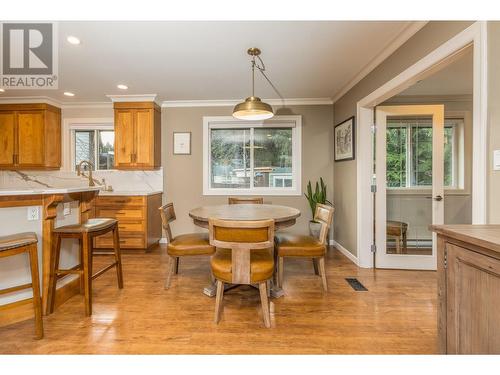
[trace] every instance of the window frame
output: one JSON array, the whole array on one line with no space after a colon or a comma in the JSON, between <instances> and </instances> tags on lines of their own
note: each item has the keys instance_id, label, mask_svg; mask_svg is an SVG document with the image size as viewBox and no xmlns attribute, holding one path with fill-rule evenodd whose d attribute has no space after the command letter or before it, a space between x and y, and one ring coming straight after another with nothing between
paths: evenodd
<instances>
[{"instance_id":1,"label":"window frame","mask_svg":"<svg viewBox=\"0 0 500 375\"><path fill-rule=\"evenodd\" d=\"M302 116L298 115L292 115L288 116L275 116L271 119L260 121L252 121L238 120L231 116L203 116L203 195L278 195L295 196L302 195L302 177L301 160L302 142ZM232 128L249 128L251 133L250 142L250 154L251 184L250 188L211 188L211 152L210 129L230 129ZM253 133L255 128L285 128L292 128L292 186L287 188L283 187L262 187L258 188L253 186L254 167L253 154L253 144L254 140Z\"/></svg>"},{"instance_id":2,"label":"window frame","mask_svg":"<svg viewBox=\"0 0 500 375\"><path fill-rule=\"evenodd\" d=\"M115 130L113 124L105 123L98 124L94 123L84 124L81 123L77 124L71 124L69 128L70 138L70 171L76 171L75 159L76 155L75 142L75 131L94 131L95 155L95 161L98 157L99 148L97 144L96 136L98 131L106 131ZM98 169L98 164L96 161L94 166L93 171L115 171L115 168L109 169Z\"/></svg>"},{"instance_id":3,"label":"window frame","mask_svg":"<svg viewBox=\"0 0 500 375\"><path fill-rule=\"evenodd\" d=\"M452 160L452 178L453 184L448 186L444 185L444 190L448 192L466 193L465 184L465 175L464 150L465 124L466 120L465 116L445 116L444 123L446 129L446 121L455 121L459 122L451 125L453 129ZM406 124L405 127L407 129L406 142L407 157L406 160L406 186L402 187L386 187L388 193L400 193L413 194L421 192L425 194L432 190L432 186L411 186L411 170L412 146L411 148L412 135L411 124ZM395 125L390 127L399 127Z\"/></svg>"}]
</instances>

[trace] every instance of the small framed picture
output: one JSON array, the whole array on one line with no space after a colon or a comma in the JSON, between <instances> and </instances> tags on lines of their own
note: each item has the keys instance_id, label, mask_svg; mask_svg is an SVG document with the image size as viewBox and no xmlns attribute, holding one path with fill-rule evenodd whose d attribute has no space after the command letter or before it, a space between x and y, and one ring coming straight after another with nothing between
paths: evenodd
<instances>
[{"instance_id":1,"label":"small framed picture","mask_svg":"<svg viewBox=\"0 0 500 375\"><path fill-rule=\"evenodd\" d=\"M353 116L338 124L334 128L334 160L337 161L355 160L355 117Z\"/></svg>"},{"instance_id":2,"label":"small framed picture","mask_svg":"<svg viewBox=\"0 0 500 375\"><path fill-rule=\"evenodd\" d=\"M191 153L191 132L174 132L173 135L173 154L178 155L190 155Z\"/></svg>"}]
</instances>

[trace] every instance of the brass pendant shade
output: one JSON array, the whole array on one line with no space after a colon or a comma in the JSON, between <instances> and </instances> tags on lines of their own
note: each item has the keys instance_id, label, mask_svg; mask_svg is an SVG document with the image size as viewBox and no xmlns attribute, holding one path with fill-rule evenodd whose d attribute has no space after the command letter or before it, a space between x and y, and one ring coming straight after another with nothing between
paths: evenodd
<instances>
[{"instance_id":1,"label":"brass pendant shade","mask_svg":"<svg viewBox=\"0 0 500 375\"><path fill-rule=\"evenodd\" d=\"M263 71L265 70L263 63L259 56L261 51L256 47L248 49L247 53L252 57L251 67L252 65L252 96L245 99L245 101L236 105L233 110L233 117L239 119L252 121L269 119L273 117L274 113L272 108L269 104L262 102L260 98L254 95L255 83L255 68L257 68L264 76L267 79ZM262 64L262 66L257 65L255 61L256 56Z\"/></svg>"},{"instance_id":2,"label":"brass pendant shade","mask_svg":"<svg viewBox=\"0 0 500 375\"><path fill-rule=\"evenodd\" d=\"M233 113L233 117L243 120L263 120L271 118L275 115L272 108L268 103L262 102L260 98L253 96L250 97L246 98L244 102L237 104L234 108Z\"/></svg>"}]
</instances>

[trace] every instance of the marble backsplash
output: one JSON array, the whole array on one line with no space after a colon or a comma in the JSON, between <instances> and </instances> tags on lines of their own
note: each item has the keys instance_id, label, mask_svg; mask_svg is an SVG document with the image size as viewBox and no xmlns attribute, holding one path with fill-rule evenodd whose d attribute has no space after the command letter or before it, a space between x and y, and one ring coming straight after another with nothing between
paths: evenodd
<instances>
[{"instance_id":1,"label":"marble backsplash","mask_svg":"<svg viewBox=\"0 0 500 375\"><path fill-rule=\"evenodd\" d=\"M77 176L76 172L68 171L0 171L0 188L7 189L52 187L56 188L71 187L79 187L88 186L88 177ZM153 171L120 171L116 170L108 171L94 171L93 174L94 181L96 186L104 186L102 179L105 179L105 183L112 186L115 191L163 191L163 171L161 168Z\"/></svg>"}]
</instances>

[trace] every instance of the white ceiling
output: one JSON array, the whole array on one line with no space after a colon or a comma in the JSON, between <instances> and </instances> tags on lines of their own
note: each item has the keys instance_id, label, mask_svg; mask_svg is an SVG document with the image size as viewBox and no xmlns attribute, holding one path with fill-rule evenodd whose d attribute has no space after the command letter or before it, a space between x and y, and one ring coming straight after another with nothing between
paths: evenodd
<instances>
[{"instance_id":1,"label":"white ceiling","mask_svg":"<svg viewBox=\"0 0 500 375\"><path fill-rule=\"evenodd\" d=\"M412 86L406 90L399 94L399 96L417 96L430 95L437 96L460 95L472 95L473 91L473 49L469 47L469 51L459 59L436 73Z\"/></svg>"},{"instance_id":2,"label":"white ceiling","mask_svg":"<svg viewBox=\"0 0 500 375\"><path fill-rule=\"evenodd\" d=\"M245 98L250 95L251 86L249 57L246 53L247 47L258 46L261 50L268 74L285 98L331 98L381 53L409 26L412 22L376 22L338 21L294 22L290 21L256 22L183 22L59 22L59 90L6 90L0 98L23 96L46 96L64 102L108 102L107 94L158 94L158 100L217 100ZM256 78L256 95L265 98L278 98L261 76ZM81 45L71 45L66 40L67 35L74 35L81 39ZM118 82L130 86L127 91L116 89ZM63 97L64 90L76 93L74 98Z\"/></svg>"}]
</instances>

